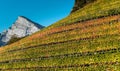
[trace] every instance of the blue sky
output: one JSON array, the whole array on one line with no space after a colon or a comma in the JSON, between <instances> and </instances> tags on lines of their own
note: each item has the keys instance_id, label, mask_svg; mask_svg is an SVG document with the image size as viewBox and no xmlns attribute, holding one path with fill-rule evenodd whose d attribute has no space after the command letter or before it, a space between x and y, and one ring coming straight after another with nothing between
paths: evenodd
<instances>
[{"instance_id":1,"label":"blue sky","mask_svg":"<svg viewBox=\"0 0 120 71\"><path fill-rule=\"evenodd\" d=\"M7 29L14 23L18 16L24 16L40 24L46 26L50 26L48 25L52 24L57 21L67 16L67 14L68 16L74 4L74 0L0 0L0 32L2 32L2 31Z\"/></svg>"}]
</instances>

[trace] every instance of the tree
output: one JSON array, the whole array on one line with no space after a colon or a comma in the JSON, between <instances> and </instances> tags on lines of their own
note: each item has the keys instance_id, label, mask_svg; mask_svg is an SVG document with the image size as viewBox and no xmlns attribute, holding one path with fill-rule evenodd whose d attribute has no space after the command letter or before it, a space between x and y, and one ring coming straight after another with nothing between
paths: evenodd
<instances>
[{"instance_id":1,"label":"tree","mask_svg":"<svg viewBox=\"0 0 120 71\"><path fill-rule=\"evenodd\" d=\"M96 0L75 0L75 4L72 11L71 12L71 13L76 11L77 10L78 10L83 7L87 4L95 1Z\"/></svg>"}]
</instances>

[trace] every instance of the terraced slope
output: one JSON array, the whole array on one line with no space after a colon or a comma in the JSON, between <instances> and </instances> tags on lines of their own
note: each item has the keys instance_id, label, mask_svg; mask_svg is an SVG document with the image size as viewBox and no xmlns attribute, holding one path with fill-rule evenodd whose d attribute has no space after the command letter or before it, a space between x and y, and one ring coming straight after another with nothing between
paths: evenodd
<instances>
[{"instance_id":1,"label":"terraced slope","mask_svg":"<svg viewBox=\"0 0 120 71\"><path fill-rule=\"evenodd\" d=\"M120 10L120 4L119 6L120 1L110 0L98 0L93 3L87 5L83 8L75 12L64 19L46 28L41 31L19 41L10 45L0 48L0 68L1 70L10 71L32 71L39 70L44 71L48 70L49 71L53 71L58 70L56 71L63 70L72 70L77 71L75 70L86 71L102 71L100 70L107 71L119 71L120 69L120 27L120 14L119 16Z\"/></svg>"}]
</instances>

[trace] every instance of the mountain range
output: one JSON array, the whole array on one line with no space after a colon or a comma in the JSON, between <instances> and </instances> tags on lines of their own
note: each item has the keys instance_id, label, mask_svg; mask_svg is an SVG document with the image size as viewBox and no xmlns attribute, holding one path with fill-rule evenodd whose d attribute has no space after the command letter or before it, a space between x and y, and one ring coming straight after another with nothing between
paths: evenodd
<instances>
[{"instance_id":1,"label":"mountain range","mask_svg":"<svg viewBox=\"0 0 120 71\"><path fill-rule=\"evenodd\" d=\"M20 38L31 35L32 34L44 28L45 27L41 25L32 21L29 19L23 16L19 16L18 18L12 26L7 30L6 30L0 34L0 46L6 45L11 39L11 38L15 37L13 38Z\"/></svg>"}]
</instances>

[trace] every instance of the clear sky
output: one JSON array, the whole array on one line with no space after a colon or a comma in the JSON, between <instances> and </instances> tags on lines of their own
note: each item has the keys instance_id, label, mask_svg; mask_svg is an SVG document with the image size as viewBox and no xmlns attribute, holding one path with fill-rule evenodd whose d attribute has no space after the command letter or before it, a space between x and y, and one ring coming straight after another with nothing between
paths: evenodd
<instances>
[{"instance_id":1,"label":"clear sky","mask_svg":"<svg viewBox=\"0 0 120 71\"><path fill-rule=\"evenodd\" d=\"M57 21L67 16L67 14L68 16L74 4L74 0L0 0L0 32L2 32L2 31L7 29L14 23L18 16L24 16L40 24L46 26L50 26L48 25L52 24Z\"/></svg>"}]
</instances>

